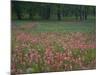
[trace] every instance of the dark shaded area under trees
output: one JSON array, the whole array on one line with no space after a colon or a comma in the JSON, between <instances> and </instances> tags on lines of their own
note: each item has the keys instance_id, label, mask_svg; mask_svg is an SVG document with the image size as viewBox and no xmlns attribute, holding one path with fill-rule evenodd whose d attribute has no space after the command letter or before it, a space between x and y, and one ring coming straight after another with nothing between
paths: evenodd
<instances>
[{"instance_id":1,"label":"dark shaded area under trees","mask_svg":"<svg viewBox=\"0 0 100 75\"><path fill-rule=\"evenodd\" d=\"M11 5L12 11L12 19L23 20L23 19L34 20L38 19L45 20L50 20L52 18L56 18L56 20L63 20L65 16L66 17L74 17L76 21L77 20L81 21L86 20L87 20L89 16L94 17L96 16L96 6L92 6L80 5L75 5L61 4L45 3L33 2L29 2L15 1L10 2L12 3L12 7Z\"/></svg>"}]
</instances>

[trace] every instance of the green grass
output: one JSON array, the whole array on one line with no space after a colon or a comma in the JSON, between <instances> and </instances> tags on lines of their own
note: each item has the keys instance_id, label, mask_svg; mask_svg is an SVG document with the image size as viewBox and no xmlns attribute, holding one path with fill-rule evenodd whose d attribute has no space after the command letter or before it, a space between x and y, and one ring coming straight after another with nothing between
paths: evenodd
<instances>
[{"instance_id":1,"label":"green grass","mask_svg":"<svg viewBox=\"0 0 100 75\"><path fill-rule=\"evenodd\" d=\"M96 50L94 49L89 49L91 50L86 50L88 51L83 54L84 59L84 63L87 64L91 63L92 61L92 60L96 59Z\"/></svg>"},{"instance_id":2,"label":"green grass","mask_svg":"<svg viewBox=\"0 0 100 75\"><path fill-rule=\"evenodd\" d=\"M36 29L37 32L48 32L46 31L51 32L75 32L79 31L80 32L84 32L95 31L94 28L95 30L95 26L90 23L74 23L60 22L53 22L55 23L51 22L52 23L45 22L41 22L43 23L39 23L37 28Z\"/></svg>"},{"instance_id":3,"label":"green grass","mask_svg":"<svg viewBox=\"0 0 100 75\"><path fill-rule=\"evenodd\" d=\"M37 21L35 22L37 26L36 26L35 30L34 28L30 30L29 28L29 32L33 32L31 33L38 32L95 32L95 30L96 26L94 21L89 22L91 21L86 22L88 21L80 22L72 22L58 21ZM32 21L15 21L15 22L17 26L21 25L25 25L27 23Z\"/></svg>"}]
</instances>

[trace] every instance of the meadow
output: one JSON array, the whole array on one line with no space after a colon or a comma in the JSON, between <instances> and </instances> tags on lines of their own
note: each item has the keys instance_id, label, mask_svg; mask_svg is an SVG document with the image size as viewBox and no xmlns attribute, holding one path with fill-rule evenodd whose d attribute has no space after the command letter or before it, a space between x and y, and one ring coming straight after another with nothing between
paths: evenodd
<instances>
[{"instance_id":1,"label":"meadow","mask_svg":"<svg viewBox=\"0 0 100 75\"><path fill-rule=\"evenodd\" d=\"M32 21L26 21L14 20L16 21L12 21L12 36L11 34L12 40L12 44L11 48L12 48L11 71L13 74L32 73L53 72L64 71L82 70L93 69L97 68L96 67L96 27L95 21L78 21L80 22L72 21Z\"/></svg>"}]
</instances>

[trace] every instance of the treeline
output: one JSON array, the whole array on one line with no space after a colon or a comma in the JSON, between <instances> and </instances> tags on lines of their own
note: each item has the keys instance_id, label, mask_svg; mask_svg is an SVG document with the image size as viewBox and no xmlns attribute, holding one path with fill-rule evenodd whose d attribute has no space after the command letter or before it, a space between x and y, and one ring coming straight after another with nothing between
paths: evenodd
<instances>
[{"instance_id":1,"label":"treeline","mask_svg":"<svg viewBox=\"0 0 100 75\"><path fill-rule=\"evenodd\" d=\"M11 4L12 12L11 10L12 14L12 19L16 19L21 20L25 19L34 20L38 19L47 20L53 19L55 18L57 20L63 20L65 18L74 18L76 20L81 20L79 21L87 20L89 16L90 17L94 17L93 16L95 17L96 15L96 7L94 6L78 5L75 5L61 4L45 3L33 2L29 2L15 1L10 2L13 4Z\"/></svg>"}]
</instances>

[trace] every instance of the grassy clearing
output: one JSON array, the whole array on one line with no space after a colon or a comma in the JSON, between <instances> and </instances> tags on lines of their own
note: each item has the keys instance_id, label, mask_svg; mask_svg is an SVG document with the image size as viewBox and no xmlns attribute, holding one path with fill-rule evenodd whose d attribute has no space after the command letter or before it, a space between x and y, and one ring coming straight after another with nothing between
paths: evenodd
<instances>
[{"instance_id":1,"label":"grassy clearing","mask_svg":"<svg viewBox=\"0 0 100 75\"><path fill-rule=\"evenodd\" d=\"M95 26L93 27L94 26L88 23L87 24L83 23L82 24L80 23L68 23L64 22L66 23L60 22L58 23L50 23L52 24L46 23L40 23L36 30L37 31L44 32L42 31L47 32L47 31L52 32L86 32L93 31Z\"/></svg>"},{"instance_id":2,"label":"grassy clearing","mask_svg":"<svg viewBox=\"0 0 100 75\"><path fill-rule=\"evenodd\" d=\"M95 27L96 29L95 25L95 22L65 22L61 21L63 22L54 21L50 22L52 21L41 21L37 22L33 22L36 24L36 28L32 27L34 28L30 30L29 28L29 31L34 33L37 32L95 32ZM15 22L17 26L24 25L28 23L30 21L19 21Z\"/></svg>"},{"instance_id":3,"label":"grassy clearing","mask_svg":"<svg viewBox=\"0 0 100 75\"><path fill-rule=\"evenodd\" d=\"M96 64L96 50L95 43L96 45L95 38L95 22L69 22L47 21L31 22L33 21L15 21L15 28L16 29L12 28L12 73L18 74L19 73L30 73L45 72L64 71L76 70L85 69L95 69L96 67L95 62ZM30 23L35 24L35 29L34 27L32 28L26 27L30 25L27 24ZM21 28L19 27L22 26L27 26L23 28Z\"/></svg>"}]
</instances>

